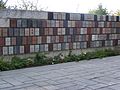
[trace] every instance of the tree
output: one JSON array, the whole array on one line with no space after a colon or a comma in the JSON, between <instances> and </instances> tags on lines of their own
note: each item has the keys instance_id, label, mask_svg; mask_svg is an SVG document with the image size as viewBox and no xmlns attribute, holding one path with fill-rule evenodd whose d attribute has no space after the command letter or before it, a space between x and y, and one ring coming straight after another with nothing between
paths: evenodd
<instances>
[{"instance_id":1,"label":"tree","mask_svg":"<svg viewBox=\"0 0 120 90\"><path fill-rule=\"evenodd\" d=\"M22 5L21 3L19 8L25 10L37 10L37 7L38 0L37 1L36 3L34 3L30 1L24 0L20 0L22 1Z\"/></svg>"},{"instance_id":2,"label":"tree","mask_svg":"<svg viewBox=\"0 0 120 90\"><path fill-rule=\"evenodd\" d=\"M0 10L3 9L7 8L6 7L6 4L8 0L5 1L1 0L0 1Z\"/></svg>"},{"instance_id":3,"label":"tree","mask_svg":"<svg viewBox=\"0 0 120 90\"><path fill-rule=\"evenodd\" d=\"M90 10L89 12L90 14L103 15L108 15L109 14L107 9L105 8L103 8L102 4L99 4L97 9Z\"/></svg>"},{"instance_id":4,"label":"tree","mask_svg":"<svg viewBox=\"0 0 120 90\"><path fill-rule=\"evenodd\" d=\"M26 10L37 10L40 11L38 10L42 11L44 9L48 9L46 8L42 8L37 4L39 4L38 0L33 1L35 2L28 0L20 0L22 1L18 2L18 5L8 7L11 9L15 9Z\"/></svg>"},{"instance_id":5,"label":"tree","mask_svg":"<svg viewBox=\"0 0 120 90\"><path fill-rule=\"evenodd\" d=\"M118 10L113 14L119 16L120 16L120 10Z\"/></svg>"}]
</instances>

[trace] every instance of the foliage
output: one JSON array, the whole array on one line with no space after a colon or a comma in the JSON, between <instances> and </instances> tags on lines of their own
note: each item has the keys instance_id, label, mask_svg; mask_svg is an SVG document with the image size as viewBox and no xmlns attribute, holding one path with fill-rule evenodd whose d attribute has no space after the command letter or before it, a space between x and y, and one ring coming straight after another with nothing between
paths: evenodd
<instances>
[{"instance_id":1,"label":"foliage","mask_svg":"<svg viewBox=\"0 0 120 90\"><path fill-rule=\"evenodd\" d=\"M4 58L0 58L0 71L4 71L9 70L18 69L28 67L35 66L48 65L62 63L70 62L75 61L88 60L98 58L102 58L110 56L113 56L120 55L120 52L115 50L109 49L103 49L101 50L97 50L90 52L83 53L83 52L77 55L72 53L72 51L70 50L68 55L64 56L63 55L62 53L58 54L59 55L52 57L54 58L50 57L47 57L46 54L42 53L36 53L35 57L23 58L22 58L15 56L11 59L11 62L9 62L2 59Z\"/></svg>"},{"instance_id":2,"label":"foliage","mask_svg":"<svg viewBox=\"0 0 120 90\"><path fill-rule=\"evenodd\" d=\"M3 59L0 59L0 71L11 70L11 66L9 62L3 61Z\"/></svg>"},{"instance_id":3,"label":"foliage","mask_svg":"<svg viewBox=\"0 0 120 90\"><path fill-rule=\"evenodd\" d=\"M6 4L8 0L5 1L5 2L2 0L0 0L0 10L3 9L4 9L6 8Z\"/></svg>"},{"instance_id":4,"label":"foliage","mask_svg":"<svg viewBox=\"0 0 120 90\"><path fill-rule=\"evenodd\" d=\"M34 59L34 64L37 65L43 65L52 64L51 58L47 58L47 56L43 53L37 53ZM49 61L49 59L50 59L50 60Z\"/></svg>"},{"instance_id":5,"label":"foliage","mask_svg":"<svg viewBox=\"0 0 120 90\"><path fill-rule=\"evenodd\" d=\"M29 58L25 58L21 59L20 57L14 56L11 61L11 66L12 64L13 69L18 69L26 67L29 67L33 65L35 63Z\"/></svg>"},{"instance_id":6,"label":"foliage","mask_svg":"<svg viewBox=\"0 0 120 90\"><path fill-rule=\"evenodd\" d=\"M115 13L115 15L120 16L120 10L117 10Z\"/></svg>"},{"instance_id":7,"label":"foliage","mask_svg":"<svg viewBox=\"0 0 120 90\"><path fill-rule=\"evenodd\" d=\"M79 56L81 55L76 55L71 53L73 52L70 50L68 55L66 57L65 55L64 61L66 62L79 61L80 60Z\"/></svg>"},{"instance_id":8,"label":"foliage","mask_svg":"<svg viewBox=\"0 0 120 90\"><path fill-rule=\"evenodd\" d=\"M47 7L45 8L41 7L39 3L39 0L31 1L33 0L22 0L18 2L17 1L17 5L11 6L8 7L11 9L15 9L19 10L17 9L22 10L31 10L42 11L47 9Z\"/></svg>"},{"instance_id":9,"label":"foliage","mask_svg":"<svg viewBox=\"0 0 120 90\"><path fill-rule=\"evenodd\" d=\"M108 15L108 10L105 8L103 8L102 4L99 4L97 9L90 10L89 12L90 14L103 15Z\"/></svg>"},{"instance_id":10,"label":"foliage","mask_svg":"<svg viewBox=\"0 0 120 90\"><path fill-rule=\"evenodd\" d=\"M14 56L11 61L11 63L12 67L18 69L24 67L24 62L18 57Z\"/></svg>"},{"instance_id":11,"label":"foliage","mask_svg":"<svg viewBox=\"0 0 120 90\"><path fill-rule=\"evenodd\" d=\"M26 0L21 0L22 2L22 3L18 5L20 5L19 8L25 10L37 10L37 8L38 0L37 1L37 3L35 5L33 2Z\"/></svg>"},{"instance_id":12,"label":"foliage","mask_svg":"<svg viewBox=\"0 0 120 90\"><path fill-rule=\"evenodd\" d=\"M62 53L57 54L59 55L53 57L53 64L56 64L65 62L63 58L60 57L63 57Z\"/></svg>"}]
</instances>

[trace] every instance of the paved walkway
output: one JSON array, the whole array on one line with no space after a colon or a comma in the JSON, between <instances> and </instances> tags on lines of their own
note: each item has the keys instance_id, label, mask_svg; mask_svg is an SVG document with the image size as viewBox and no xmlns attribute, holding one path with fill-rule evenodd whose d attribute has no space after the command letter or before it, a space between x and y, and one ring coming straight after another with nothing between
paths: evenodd
<instances>
[{"instance_id":1,"label":"paved walkway","mask_svg":"<svg viewBox=\"0 0 120 90\"><path fill-rule=\"evenodd\" d=\"M120 56L116 56L114 57L110 57L102 59L96 59L88 61L74 62L61 64L44 66L39 67L29 68L17 70L2 72L0 72L0 90L120 90Z\"/></svg>"}]
</instances>

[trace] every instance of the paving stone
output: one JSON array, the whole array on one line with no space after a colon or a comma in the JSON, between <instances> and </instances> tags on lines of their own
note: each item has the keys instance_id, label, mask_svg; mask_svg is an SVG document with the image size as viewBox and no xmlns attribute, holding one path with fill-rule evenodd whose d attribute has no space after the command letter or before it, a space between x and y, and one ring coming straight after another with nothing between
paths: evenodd
<instances>
[{"instance_id":1,"label":"paving stone","mask_svg":"<svg viewBox=\"0 0 120 90\"><path fill-rule=\"evenodd\" d=\"M48 81L44 81L52 85L58 85L59 83L52 80L46 80Z\"/></svg>"},{"instance_id":2,"label":"paving stone","mask_svg":"<svg viewBox=\"0 0 120 90\"><path fill-rule=\"evenodd\" d=\"M98 78L104 76L103 74L98 73L94 73L94 74L86 76L85 76L82 78L89 79L93 79Z\"/></svg>"},{"instance_id":3,"label":"paving stone","mask_svg":"<svg viewBox=\"0 0 120 90\"><path fill-rule=\"evenodd\" d=\"M41 81L43 82L40 82L32 83L38 86L44 86L51 85L49 83L45 82Z\"/></svg>"},{"instance_id":4,"label":"paving stone","mask_svg":"<svg viewBox=\"0 0 120 90\"><path fill-rule=\"evenodd\" d=\"M29 81L34 80L26 76L20 76L18 77L14 77L15 79L21 82Z\"/></svg>"},{"instance_id":5,"label":"paving stone","mask_svg":"<svg viewBox=\"0 0 120 90\"><path fill-rule=\"evenodd\" d=\"M42 88L44 88L46 90L55 90L60 89L56 86L51 85L47 86L43 86Z\"/></svg>"},{"instance_id":6,"label":"paving stone","mask_svg":"<svg viewBox=\"0 0 120 90\"><path fill-rule=\"evenodd\" d=\"M35 80L25 81L24 83L26 84L39 82L43 82L49 80L44 78L43 78L41 79Z\"/></svg>"},{"instance_id":7,"label":"paving stone","mask_svg":"<svg viewBox=\"0 0 120 90\"><path fill-rule=\"evenodd\" d=\"M27 71L23 74L30 77L39 75L39 73L33 71L31 72Z\"/></svg>"},{"instance_id":8,"label":"paving stone","mask_svg":"<svg viewBox=\"0 0 120 90\"><path fill-rule=\"evenodd\" d=\"M108 77L116 79L118 79L119 81L120 77L120 73L117 72L117 73L109 75Z\"/></svg>"},{"instance_id":9,"label":"paving stone","mask_svg":"<svg viewBox=\"0 0 120 90\"><path fill-rule=\"evenodd\" d=\"M0 80L0 85L3 84L8 83L2 80Z\"/></svg>"},{"instance_id":10,"label":"paving stone","mask_svg":"<svg viewBox=\"0 0 120 90\"><path fill-rule=\"evenodd\" d=\"M73 86L71 87L70 87L59 89L57 90L79 90L77 87Z\"/></svg>"},{"instance_id":11,"label":"paving stone","mask_svg":"<svg viewBox=\"0 0 120 90\"><path fill-rule=\"evenodd\" d=\"M59 88L59 89L64 88L75 86L77 84L71 83L63 83L65 84L54 85Z\"/></svg>"},{"instance_id":12,"label":"paving stone","mask_svg":"<svg viewBox=\"0 0 120 90\"><path fill-rule=\"evenodd\" d=\"M94 90L97 89L103 88L109 86L105 84L98 84L89 86L88 87Z\"/></svg>"},{"instance_id":13,"label":"paving stone","mask_svg":"<svg viewBox=\"0 0 120 90\"><path fill-rule=\"evenodd\" d=\"M49 79L54 81L58 80L65 79L68 77L63 76L61 77L57 77Z\"/></svg>"},{"instance_id":14,"label":"paving stone","mask_svg":"<svg viewBox=\"0 0 120 90\"><path fill-rule=\"evenodd\" d=\"M74 81L73 83L77 84L74 86L80 86L82 88L88 86L88 84L78 81Z\"/></svg>"},{"instance_id":15,"label":"paving stone","mask_svg":"<svg viewBox=\"0 0 120 90\"><path fill-rule=\"evenodd\" d=\"M3 80L13 85L22 85L23 83L14 79L15 78L4 78Z\"/></svg>"},{"instance_id":16,"label":"paving stone","mask_svg":"<svg viewBox=\"0 0 120 90\"><path fill-rule=\"evenodd\" d=\"M115 85L110 86L108 87L114 90L119 90L120 88L120 84Z\"/></svg>"},{"instance_id":17,"label":"paving stone","mask_svg":"<svg viewBox=\"0 0 120 90\"><path fill-rule=\"evenodd\" d=\"M76 78L80 78L80 76L76 74L70 74L69 76L69 74L64 77L72 79Z\"/></svg>"},{"instance_id":18,"label":"paving stone","mask_svg":"<svg viewBox=\"0 0 120 90\"><path fill-rule=\"evenodd\" d=\"M54 65L50 65L46 66L29 68L16 70L3 72L0 72L0 90L119 90L120 88L120 71L119 73L120 67L120 56L115 57L104 58L101 60L99 59L87 61L77 62L66 63Z\"/></svg>"},{"instance_id":19,"label":"paving stone","mask_svg":"<svg viewBox=\"0 0 120 90\"><path fill-rule=\"evenodd\" d=\"M80 82L84 83L88 85L94 85L98 84L98 82L86 79L82 78L77 78L79 79L76 78L77 81Z\"/></svg>"},{"instance_id":20,"label":"paving stone","mask_svg":"<svg viewBox=\"0 0 120 90\"><path fill-rule=\"evenodd\" d=\"M64 76L58 73L52 72L54 73L50 73L42 76L48 79L57 78L57 77L61 77Z\"/></svg>"},{"instance_id":21,"label":"paving stone","mask_svg":"<svg viewBox=\"0 0 120 90\"><path fill-rule=\"evenodd\" d=\"M95 89L98 90L113 90L113 89L106 87L105 88Z\"/></svg>"},{"instance_id":22,"label":"paving stone","mask_svg":"<svg viewBox=\"0 0 120 90\"><path fill-rule=\"evenodd\" d=\"M38 76L33 76L30 78L35 79L43 79L41 80L46 79L47 79L44 75L40 75Z\"/></svg>"},{"instance_id":23,"label":"paving stone","mask_svg":"<svg viewBox=\"0 0 120 90\"><path fill-rule=\"evenodd\" d=\"M25 90L46 90L44 88L36 86L32 86L28 87L25 87Z\"/></svg>"},{"instance_id":24,"label":"paving stone","mask_svg":"<svg viewBox=\"0 0 120 90\"><path fill-rule=\"evenodd\" d=\"M108 85L115 85L116 83L117 82L107 81L99 79L93 79L93 81L95 81L99 83L102 83Z\"/></svg>"},{"instance_id":25,"label":"paving stone","mask_svg":"<svg viewBox=\"0 0 120 90\"><path fill-rule=\"evenodd\" d=\"M10 87L14 86L8 83L4 83L6 84L0 84L0 90L4 88Z\"/></svg>"},{"instance_id":26,"label":"paving stone","mask_svg":"<svg viewBox=\"0 0 120 90\"><path fill-rule=\"evenodd\" d=\"M44 88L36 86L29 86L31 87L27 87L19 89L14 89L17 90L46 90Z\"/></svg>"},{"instance_id":27,"label":"paving stone","mask_svg":"<svg viewBox=\"0 0 120 90\"><path fill-rule=\"evenodd\" d=\"M85 88L87 86L81 85L74 85L76 86L71 86L64 89L68 90L80 90Z\"/></svg>"},{"instance_id":28,"label":"paving stone","mask_svg":"<svg viewBox=\"0 0 120 90\"><path fill-rule=\"evenodd\" d=\"M62 79L56 80L54 81L60 84L63 83L67 83L75 81L74 80L66 78Z\"/></svg>"},{"instance_id":29,"label":"paving stone","mask_svg":"<svg viewBox=\"0 0 120 90\"><path fill-rule=\"evenodd\" d=\"M26 87L35 86L32 84L22 84L24 85L20 85L16 86L16 85L11 87L0 89L1 90L11 90L24 89Z\"/></svg>"},{"instance_id":30,"label":"paving stone","mask_svg":"<svg viewBox=\"0 0 120 90\"><path fill-rule=\"evenodd\" d=\"M94 90L89 88L83 88L85 89L80 89L81 90ZM78 90L79 90L79 89L78 89Z\"/></svg>"},{"instance_id":31,"label":"paving stone","mask_svg":"<svg viewBox=\"0 0 120 90\"><path fill-rule=\"evenodd\" d=\"M22 89L15 89L18 90L27 90L24 88L20 88Z\"/></svg>"},{"instance_id":32,"label":"paving stone","mask_svg":"<svg viewBox=\"0 0 120 90\"><path fill-rule=\"evenodd\" d=\"M56 71L55 72L60 74L64 76L66 75L70 75L69 74L68 72L65 72L64 68L63 70L61 69L60 68L58 72L58 70Z\"/></svg>"}]
</instances>

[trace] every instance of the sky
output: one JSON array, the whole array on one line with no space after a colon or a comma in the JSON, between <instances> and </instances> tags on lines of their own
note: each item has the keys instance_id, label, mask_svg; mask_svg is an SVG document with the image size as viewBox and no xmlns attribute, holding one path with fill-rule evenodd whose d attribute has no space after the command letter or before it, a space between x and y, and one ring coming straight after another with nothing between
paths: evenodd
<instances>
[{"instance_id":1,"label":"sky","mask_svg":"<svg viewBox=\"0 0 120 90\"><path fill-rule=\"evenodd\" d=\"M33 3L36 3L41 7L45 9L43 10L50 11L63 12L67 12L82 13L87 13L90 9L94 9L98 7L97 6L101 3L102 4L104 8L106 8L110 11L117 11L115 10L120 9L120 6L118 2L120 0L38 0L38 3L37 2L37 0L28 0L26 1L31 1L31 2L33 1ZM12 5L10 6L18 5L18 2L20 5L21 1L22 0L8 0L7 6L8 5Z\"/></svg>"}]
</instances>

